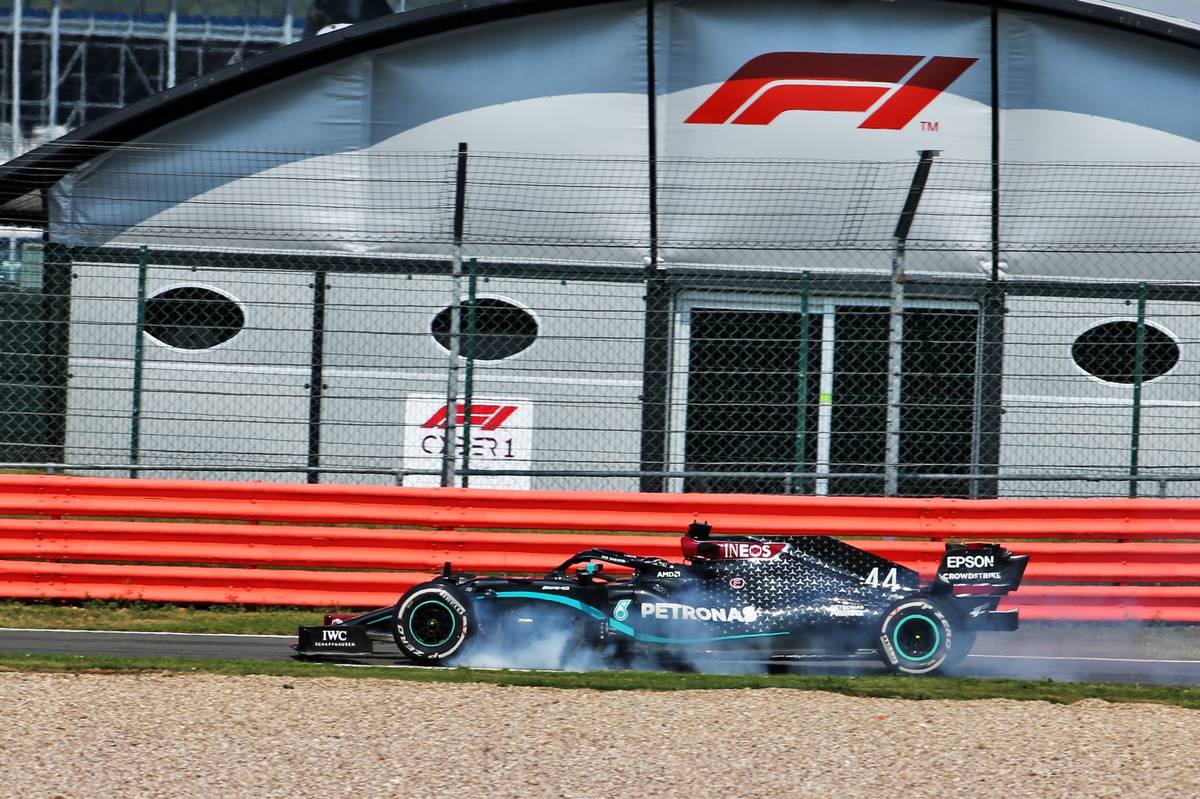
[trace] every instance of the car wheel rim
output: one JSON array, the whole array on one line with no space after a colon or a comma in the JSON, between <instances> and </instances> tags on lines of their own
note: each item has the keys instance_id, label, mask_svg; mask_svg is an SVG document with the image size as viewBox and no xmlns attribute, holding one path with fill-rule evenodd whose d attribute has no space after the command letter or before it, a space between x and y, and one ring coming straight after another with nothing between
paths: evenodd
<instances>
[{"instance_id":1,"label":"car wheel rim","mask_svg":"<svg viewBox=\"0 0 1200 799\"><path fill-rule=\"evenodd\" d=\"M893 642L897 650L905 659L915 662L923 662L933 657L941 645L941 636L939 626L934 620L924 615L912 615L902 619L893 630Z\"/></svg>"},{"instance_id":2,"label":"car wheel rim","mask_svg":"<svg viewBox=\"0 0 1200 799\"><path fill-rule=\"evenodd\" d=\"M452 638L457 628L457 620L451 608L440 600L428 600L416 606L410 614L408 623L409 631L415 641L421 646L431 648L442 646Z\"/></svg>"}]
</instances>

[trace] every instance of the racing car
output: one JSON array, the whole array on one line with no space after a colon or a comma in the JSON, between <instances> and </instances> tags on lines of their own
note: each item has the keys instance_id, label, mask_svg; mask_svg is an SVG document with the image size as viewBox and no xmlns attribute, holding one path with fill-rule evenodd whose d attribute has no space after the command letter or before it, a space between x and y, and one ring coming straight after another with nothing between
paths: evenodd
<instances>
[{"instance_id":1,"label":"racing car","mask_svg":"<svg viewBox=\"0 0 1200 799\"><path fill-rule=\"evenodd\" d=\"M300 627L296 651L302 657L371 655L379 643L391 640L410 661L425 665L461 662L466 652L487 643L513 649L542 628L568 629L579 644L622 664L637 653L739 651L768 656L801 653L835 656L877 655L892 672L925 675L955 666L967 656L979 631L1015 631L1019 612L997 609L1002 597L1019 586L1029 558L992 543L948 543L934 578L924 584L916 571L832 537L816 535L765 538L742 535L714 535L709 525L697 522L681 538L682 562L601 549L581 550L538 579L457 573L449 562L435 579L412 587L394 605L352 617L327 617L323 626Z\"/></svg>"}]
</instances>

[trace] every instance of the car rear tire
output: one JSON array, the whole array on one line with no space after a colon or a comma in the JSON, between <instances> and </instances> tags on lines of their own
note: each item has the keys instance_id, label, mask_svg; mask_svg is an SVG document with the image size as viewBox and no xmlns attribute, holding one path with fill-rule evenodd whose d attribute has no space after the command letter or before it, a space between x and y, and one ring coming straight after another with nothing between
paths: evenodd
<instances>
[{"instance_id":1,"label":"car rear tire","mask_svg":"<svg viewBox=\"0 0 1200 799\"><path fill-rule=\"evenodd\" d=\"M425 665L440 665L460 652L464 644L475 629L475 618L468 599L455 587L436 583L426 583L413 587L398 601L393 618L392 631L396 645L404 655L415 662Z\"/></svg>"},{"instance_id":2,"label":"car rear tire","mask_svg":"<svg viewBox=\"0 0 1200 799\"><path fill-rule=\"evenodd\" d=\"M960 661L970 649L971 642L950 610L928 597L915 597L898 602L885 613L878 631L877 646L881 659L888 668L897 673L916 675L931 674Z\"/></svg>"},{"instance_id":3,"label":"car rear tire","mask_svg":"<svg viewBox=\"0 0 1200 799\"><path fill-rule=\"evenodd\" d=\"M977 632L965 630L960 627L956 628L954 644L949 654L944 661L941 667L943 671L956 669L966 658L975 644Z\"/></svg>"}]
</instances>

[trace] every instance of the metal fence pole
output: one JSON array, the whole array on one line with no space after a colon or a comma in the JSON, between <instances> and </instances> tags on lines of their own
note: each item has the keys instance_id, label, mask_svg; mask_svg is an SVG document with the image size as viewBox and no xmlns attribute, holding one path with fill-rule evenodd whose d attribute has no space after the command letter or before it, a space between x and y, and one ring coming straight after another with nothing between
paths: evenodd
<instances>
[{"instance_id":1,"label":"metal fence pole","mask_svg":"<svg viewBox=\"0 0 1200 799\"><path fill-rule=\"evenodd\" d=\"M449 335L449 357L447 371L447 391L446 414L442 460L441 487L449 487L454 485L457 438L456 434L458 402L458 376L461 329L462 279L463 273L462 244L464 223L467 156L467 143L459 143L457 153L455 203L453 226L451 321Z\"/></svg>"},{"instance_id":2,"label":"metal fence pole","mask_svg":"<svg viewBox=\"0 0 1200 799\"><path fill-rule=\"evenodd\" d=\"M131 408L130 449L130 463L135 465L140 462L140 429L142 404L144 345L143 334L145 323L146 289L148 265L148 248L144 245L139 248L138 259L138 273L133 365L133 378ZM135 467L130 473L131 478L138 478L138 471Z\"/></svg>"},{"instance_id":3,"label":"metal fence pole","mask_svg":"<svg viewBox=\"0 0 1200 799\"><path fill-rule=\"evenodd\" d=\"M647 226L647 260L644 274L645 296L645 314L643 326L640 470L647 473L665 472L667 465L667 430L669 415L671 329L674 298L671 285L659 269L658 140L658 117L657 40L655 30L656 9L653 0L645 0L646 38L645 63L646 67L647 151L647 203L645 207ZM639 479L639 491L658 493L667 490L667 479L654 476L644 476Z\"/></svg>"},{"instance_id":4,"label":"metal fence pole","mask_svg":"<svg viewBox=\"0 0 1200 799\"><path fill-rule=\"evenodd\" d=\"M798 360L796 429L793 468L799 472L803 471L806 462L808 370L810 338L809 310L810 302L810 273L806 271L802 273L801 292L801 325ZM794 477L790 482L790 493L803 493L802 479Z\"/></svg>"},{"instance_id":5,"label":"metal fence pole","mask_svg":"<svg viewBox=\"0 0 1200 799\"><path fill-rule=\"evenodd\" d=\"M315 484L320 482L320 472L316 470L320 467L324 377L324 348L326 321L327 274L326 270L316 270L313 276L313 288L311 320L309 395L308 444L307 464L309 468L306 482Z\"/></svg>"},{"instance_id":6,"label":"metal fence pole","mask_svg":"<svg viewBox=\"0 0 1200 799\"><path fill-rule=\"evenodd\" d=\"M886 442L884 472L886 496L898 494L899 482L902 386L903 327L905 268L907 239L934 159L939 151L922 150L894 233L895 249L892 262L887 375Z\"/></svg>"},{"instance_id":7,"label":"metal fence pole","mask_svg":"<svg viewBox=\"0 0 1200 799\"><path fill-rule=\"evenodd\" d=\"M1145 320L1147 283L1141 281L1138 288L1137 323L1135 346L1132 404L1132 413L1130 447L1130 476L1136 478L1139 472L1142 389L1145 367ZM1138 480L1129 480L1129 497L1138 496Z\"/></svg>"},{"instance_id":8,"label":"metal fence pole","mask_svg":"<svg viewBox=\"0 0 1200 799\"><path fill-rule=\"evenodd\" d=\"M50 16L49 45L49 67L47 105L47 114L46 119L50 137L54 136L54 128L58 123L57 108L59 95L60 69L60 60L59 56L61 24L61 0L52 0Z\"/></svg>"},{"instance_id":9,"label":"metal fence pole","mask_svg":"<svg viewBox=\"0 0 1200 799\"><path fill-rule=\"evenodd\" d=\"M282 34L282 43L286 45L293 42L294 28L294 11L293 0L285 0Z\"/></svg>"},{"instance_id":10,"label":"metal fence pole","mask_svg":"<svg viewBox=\"0 0 1200 799\"><path fill-rule=\"evenodd\" d=\"M896 252L893 258L889 315L886 422L885 426L886 444L884 469L885 483L885 495L892 496L898 493L900 453L902 386L903 330L905 264L904 243L898 243Z\"/></svg>"},{"instance_id":11,"label":"metal fence pole","mask_svg":"<svg viewBox=\"0 0 1200 799\"><path fill-rule=\"evenodd\" d=\"M169 0L167 20L167 65L166 84L165 88L173 88L176 84L178 39L177 35L178 19L177 0Z\"/></svg>"},{"instance_id":12,"label":"metal fence pole","mask_svg":"<svg viewBox=\"0 0 1200 799\"><path fill-rule=\"evenodd\" d=\"M980 375L982 386L979 408L980 415L979 456L974 467L980 475L998 476L1000 472L1000 444L1004 410L1003 392L1007 298L1006 289L998 279L988 281L981 299L983 310L981 321L984 327L982 338L983 354ZM996 479L977 480L979 499L999 496L1000 481Z\"/></svg>"},{"instance_id":13,"label":"metal fence pole","mask_svg":"<svg viewBox=\"0 0 1200 799\"><path fill-rule=\"evenodd\" d=\"M982 428L984 400L984 358L987 304L981 301L976 321L975 351L972 397L970 460L970 471L978 472L982 459ZM980 492L979 480L969 480L969 497L973 499L979 498Z\"/></svg>"},{"instance_id":14,"label":"metal fence pole","mask_svg":"<svg viewBox=\"0 0 1200 799\"><path fill-rule=\"evenodd\" d=\"M46 356L44 366L39 375L39 381L48 388L48 394L39 408L46 425L47 461L65 463L66 457L65 445L68 385L69 381L70 320L73 265L68 249L63 245L47 242L44 249L42 294L38 303L41 317L45 320L40 345Z\"/></svg>"},{"instance_id":15,"label":"metal fence pole","mask_svg":"<svg viewBox=\"0 0 1200 799\"><path fill-rule=\"evenodd\" d=\"M477 310L476 306L477 286L476 259L472 258L467 265L468 295L466 316L465 369L463 413L463 430L462 434L464 443L461 468L462 476L461 484L464 488L469 487L471 450L472 444L471 434L474 381L474 363L476 348L476 340Z\"/></svg>"},{"instance_id":16,"label":"metal fence pole","mask_svg":"<svg viewBox=\"0 0 1200 799\"><path fill-rule=\"evenodd\" d=\"M11 94L11 137L12 149L11 156L15 158L20 155L23 148L22 143L21 116L21 71L23 0L14 0L12 9Z\"/></svg>"}]
</instances>

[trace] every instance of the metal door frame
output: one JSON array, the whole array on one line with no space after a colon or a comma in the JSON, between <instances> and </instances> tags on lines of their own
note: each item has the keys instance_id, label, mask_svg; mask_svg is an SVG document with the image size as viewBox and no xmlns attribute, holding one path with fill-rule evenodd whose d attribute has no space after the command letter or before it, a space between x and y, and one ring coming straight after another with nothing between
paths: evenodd
<instances>
[{"instance_id":1,"label":"metal door frame","mask_svg":"<svg viewBox=\"0 0 1200 799\"><path fill-rule=\"evenodd\" d=\"M714 291L686 291L676 297L672 330L667 423L667 470L672 473L685 471L686 434L691 346L691 316L697 310L783 312L800 313L801 295L737 293ZM835 323L838 308L848 306L889 308L890 298L833 294L829 296L809 299L809 313L820 315L822 327L818 404L817 457L813 470L823 476L816 478L815 495L827 495L829 482L833 401L834 364L836 351ZM970 301L905 297L904 307L979 311L979 303ZM684 489L684 477L668 477L667 491L679 493Z\"/></svg>"}]
</instances>

